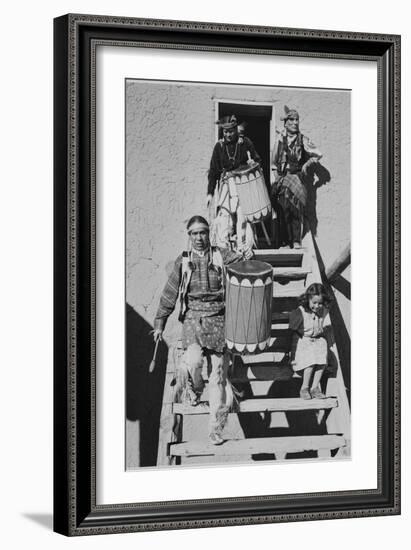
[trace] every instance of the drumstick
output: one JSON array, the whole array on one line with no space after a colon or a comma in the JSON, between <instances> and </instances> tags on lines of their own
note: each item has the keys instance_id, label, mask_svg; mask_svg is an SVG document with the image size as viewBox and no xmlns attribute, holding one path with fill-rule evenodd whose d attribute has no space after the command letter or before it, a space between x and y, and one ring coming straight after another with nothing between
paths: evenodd
<instances>
[{"instance_id":1,"label":"drumstick","mask_svg":"<svg viewBox=\"0 0 411 550\"><path fill-rule=\"evenodd\" d=\"M250 165L249 166L253 167L257 165L258 163L255 162L254 159L253 160L250 153L251 152L247 150L248 161L246 162Z\"/></svg>"},{"instance_id":2,"label":"drumstick","mask_svg":"<svg viewBox=\"0 0 411 550\"><path fill-rule=\"evenodd\" d=\"M149 366L149 373L152 373L155 367L155 362L157 353L158 345L160 341L160 338L158 338L155 345L155 349L154 351L153 358Z\"/></svg>"}]
</instances>

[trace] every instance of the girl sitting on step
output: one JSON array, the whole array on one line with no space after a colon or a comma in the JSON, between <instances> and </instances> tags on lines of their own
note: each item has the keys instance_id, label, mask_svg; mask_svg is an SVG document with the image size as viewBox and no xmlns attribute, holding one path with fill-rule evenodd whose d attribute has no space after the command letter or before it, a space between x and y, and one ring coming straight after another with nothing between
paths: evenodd
<instances>
[{"instance_id":1,"label":"girl sitting on step","mask_svg":"<svg viewBox=\"0 0 411 550\"><path fill-rule=\"evenodd\" d=\"M329 307L331 300L322 284L316 283L310 285L299 299L300 306L289 314L289 328L293 331L292 348L292 362L293 370L299 373L303 379L300 391L301 399L321 398L325 397L321 389L320 382L328 361L328 354L327 331L330 325L329 312Z\"/></svg>"}]
</instances>

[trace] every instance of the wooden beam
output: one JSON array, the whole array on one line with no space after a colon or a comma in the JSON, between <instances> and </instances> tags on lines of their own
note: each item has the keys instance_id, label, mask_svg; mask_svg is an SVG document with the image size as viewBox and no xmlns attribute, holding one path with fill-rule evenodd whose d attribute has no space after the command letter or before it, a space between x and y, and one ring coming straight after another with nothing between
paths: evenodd
<instances>
[{"instance_id":1,"label":"wooden beam","mask_svg":"<svg viewBox=\"0 0 411 550\"><path fill-rule=\"evenodd\" d=\"M337 399L333 398L319 399L304 400L300 398L262 398L260 399L247 399L239 403L238 413L263 412L278 412L331 409L338 406ZM204 402L200 402L198 406L192 406L181 403L174 403L172 411L176 414L186 414L190 415L209 414L209 408L208 403Z\"/></svg>"},{"instance_id":2,"label":"wooden beam","mask_svg":"<svg viewBox=\"0 0 411 550\"><path fill-rule=\"evenodd\" d=\"M311 266L311 272L307 275L306 282L306 287L313 283L321 283L322 281L321 275L318 263L313 237L311 232L308 232L303 239L303 243L306 250L306 253L303 260L303 267Z\"/></svg>"},{"instance_id":3,"label":"wooden beam","mask_svg":"<svg viewBox=\"0 0 411 550\"><path fill-rule=\"evenodd\" d=\"M302 256L304 252L304 248L298 249L281 248L277 249L257 249L253 251L256 257L267 256L273 257L280 256L286 256L290 255L295 256Z\"/></svg>"},{"instance_id":4,"label":"wooden beam","mask_svg":"<svg viewBox=\"0 0 411 550\"><path fill-rule=\"evenodd\" d=\"M338 257L328 269L327 269L325 274L328 280L332 282L334 278L341 274L351 262L351 256L350 243L343 249L343 250Z\"/></svg>"},{"instance_id":5,"label":"wooden beam","mask_svg":"<svg viewBox=\"0 0 411 550\"><path fill-rule=\"evenodd\" d=\"M180 456L219 456L242 455L251 455L263 453L297 453L307 451L318 451L338 449L345 446L346 442L344 437L337 435L324 435L320 436L301 436L285 437L263 438L253 438L241 440L227 440L222 445L216 446L204 441L195 441L171 444L170 451L173 455Z\"/></svg>"},{"instance_id":6,"label":"wooden beam","mask_svg":"<svg viewBox=\"0 0 411 550\"><path fill-rule=\"evenodd\" d=\"M175 360L183 352L170 346L169 351L166 377L164 387L162 409L160 419L159 436L159 440L157 458L157 466L169 466L175 464L175 457L169 455L169 445L177 441L181 441L181 416L173 415L173 403L175 399L174 385L174 381L176 365Z\"/></svg>"}]
</instances>

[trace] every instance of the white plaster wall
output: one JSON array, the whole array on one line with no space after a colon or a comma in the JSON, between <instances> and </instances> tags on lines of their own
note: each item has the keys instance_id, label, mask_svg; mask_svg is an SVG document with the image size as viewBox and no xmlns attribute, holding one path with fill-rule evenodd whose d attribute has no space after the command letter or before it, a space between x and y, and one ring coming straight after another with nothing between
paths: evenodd
<instances>
[{"instance_id":1,"label":"white plaster wall","mask_svg":"<svg viewBox=\"0 0 411 550\"><path fill-rule=\"evenodd\" d=\"M202 85L149 82L130 80L126 84L126 160L127 262L126 266L127 286L127 302L148 322L152 325L161 292L174 259L186 246L185 222L194 214L207 215L205 204L208 168L215 139L215 100L222 100L273 103L276 128L282 129L283 123L280 119L285 104L300 112L300 128L323 152L322 164L330 172L331 180L317 191L318 245L326 267L331 264L350 239L350 93L346 91L330 91L287 88ZM165 334L166 340L173 340L179 333L179 326L175 313L168 324ZM343 306L343 315L349 324L349 303Z\"/></svg>"}]
</instances>

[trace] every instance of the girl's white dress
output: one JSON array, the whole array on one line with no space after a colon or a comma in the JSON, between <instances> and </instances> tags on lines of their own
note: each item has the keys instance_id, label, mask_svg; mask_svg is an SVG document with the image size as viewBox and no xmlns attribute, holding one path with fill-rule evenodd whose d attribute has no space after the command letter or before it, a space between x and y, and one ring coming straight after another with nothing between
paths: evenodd
<instances>
[{"instance_id":1,"label":"girl's white dress","mask_svg":"<svg viewBox=\"0 0 411 550\"><path fill-rule=\"evenodd\" d=\"M324 307L319 315L310 311L306 311L301 305L300 307L292 311L289 318L289 327L293 332L291 351L292 366L294 371L299 371L314 365L327 365L328 361L328 354L327 331L330 324L329 311Z\"/></svg>"}]
</instances>

